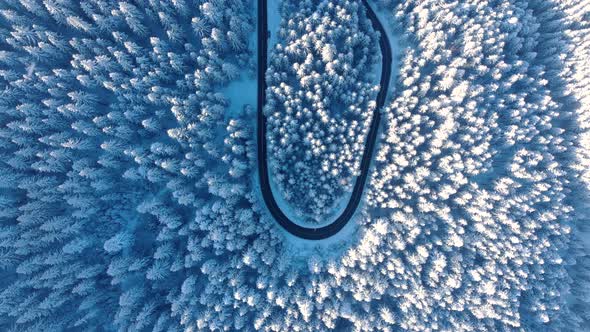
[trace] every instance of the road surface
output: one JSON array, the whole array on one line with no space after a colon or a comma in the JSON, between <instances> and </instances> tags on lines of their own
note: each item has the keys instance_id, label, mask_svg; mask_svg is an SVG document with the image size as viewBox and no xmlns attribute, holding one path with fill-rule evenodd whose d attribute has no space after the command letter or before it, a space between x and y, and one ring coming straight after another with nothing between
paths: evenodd
<instances>
[{"instance_id":1,"label":"road surface","mask_svg":"<svg viewBox=\"0 0 590 332\"><path fill-rule=\"evenodd\" d=\"M333 222L328 225L316 228L300 226L292 221L284 214L275 201L270 185L267 158L267 151L266 134L267 122L263 112L263 107L266 102L266 84L265 75L267 68L267 46L269 35L267 24L267 0L258 0L258 63L257 116L257 134L258 156L259 179L262 195L269 211L280 226L293 235L307 240L320 240L333 236L344 227L354 214L361 200L371 161L373 154L381 117L380 110L384 105L388 90L391 75L392 53L386 32L376 15L366 0L361 1L366 8L368 17L371 21L374 29L380 32L380 47L382 54L382 69L380 83L380 90L376 98L377 106L374 112L368 134L366 146L361 159L360 174L357 178L350 199L344 210Z\"/></svg>"}]
</instances>

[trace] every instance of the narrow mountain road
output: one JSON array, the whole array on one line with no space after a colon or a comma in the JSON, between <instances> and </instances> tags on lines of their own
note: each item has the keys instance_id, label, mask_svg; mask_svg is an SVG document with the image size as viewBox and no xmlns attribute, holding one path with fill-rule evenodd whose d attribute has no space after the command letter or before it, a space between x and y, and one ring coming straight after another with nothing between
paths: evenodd
<instances>
[{"instance_id":1,"label":"narrow mountain road","mask_svg":"<svg viewBox=\"0 0 590 332\"><path fill-rule=\"evenodd\" d=\"M366 8L368 17L371 21L374 29L380 32L380 47L382 54L382 70L380 82L380 90L377 96L377 106L374 112L368 134L367 141L361 160L360 174L357 178L349 201L341 215L336 218L331 224L317 228L300 226L292 221L281 211L274 198L270 185L267 157L267 144L266 140L267 120L263 113L263 107L266 102L266 84L265 75L267 68L267 46L268 41L267 10L267 0L258 0L258 78L257 101L257 134L259 178L262 195L268 209L280 226L293 235L307 240L320 240L333 236L343 228L354 214L360 202L368 174L376 140L381 117L380 111L384 104L387 94L391 75L392 53L389 41L384 28L374 12L366 0L361 1Z\"/></svg>"}]
</instances>

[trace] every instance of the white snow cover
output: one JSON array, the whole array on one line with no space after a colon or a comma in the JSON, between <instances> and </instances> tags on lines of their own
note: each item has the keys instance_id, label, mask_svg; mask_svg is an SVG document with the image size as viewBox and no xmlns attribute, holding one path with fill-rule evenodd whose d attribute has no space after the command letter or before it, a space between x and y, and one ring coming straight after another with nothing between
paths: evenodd
<instances>
[{"instance_id":1,"label":"white snow cover","mask_svg":"<svg viewBox=\"0 0 590 332\"><path fill-rule=\"evenodd\" d=\"M0 331L436 331L585 331L589 325L589 261L588 211L590 176L589 112L590 4L584 0L481 0L474 1L384 0L370 2L399 41L399 66L388 106L383 111L383 127L364 200L352 221L334 237L320 241L304 241L286 234L267 214L256 183L256 137L252 109L244 111L243 104L255 105L255 81L250 79L256 60L256 6L252 0L128 0L0 0ZM348 0L303 1L321 9L335 4L349 9L355 5ZM329 46L324 57L339 56ZM362 34L373 35L369 25Z\"/></svg>"},{"instance_id":2,"label":"white snow cover","mask_svg":"<svg viewBox=\"0 0 590 332\"><path fill-rule=\"evenodd\" d=\"M314 3L310 2L286 1L282 4L283 19L277 33L273 32L278 44L269 44L272 50L267 73L268 92L265 112L267 116L268 132L269 169L280 195L296 214L307 216L304 220L316 226L327 222L349 196L359 169L367 133L375 105L375 99L378 89L375 78L370 75L372 66L379 60L377 37L362 9L362 4L352 1Z\"/></svg>"}]
</instances>

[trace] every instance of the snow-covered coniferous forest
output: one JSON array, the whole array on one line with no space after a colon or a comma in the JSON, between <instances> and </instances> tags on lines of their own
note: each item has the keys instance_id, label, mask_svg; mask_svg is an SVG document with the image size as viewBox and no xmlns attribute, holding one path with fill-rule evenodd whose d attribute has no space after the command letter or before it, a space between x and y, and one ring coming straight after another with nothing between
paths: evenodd
<instances>
[{"instance_id":1,"label":"snow-covered coniferous forest","mask_svg":"<svg viewBox=\"0 0 590 332\"><path fill-rule=\"evenodd\" d=\"M272 177L285 201L301 215L306 215L316 222L321 222L330 212L344 193L352 191L354 177L360 170L360 161L368 128L375 105L375 99L378 88L378 78L371 74L371 68L378 65L380 53L376 35L365 15L360 1L316 2L283 1L283 12L288 13L278 31L279 41L273 48L270 65L267 72L269 89L265 111L268 118L270 161Z\"/></svg>"},{"instance_id":2,"label":"snow-covered coniferous forest","mask_svg":"<svg viewBox=\"0 0 590 332\"><path fill-rule=\"evenodd\" d=\"M590 3L586 0L125 0L0 0L0 331L590 331L590 194ZM297 235L296 228L323 233L337 216L341 227L319 240ZM354 198L361 200L352 210L341 208ZM260 182L265 168L272 191ZM278 209L287 216L289 224L276 219Z\"/></svg>"}]
</instances>

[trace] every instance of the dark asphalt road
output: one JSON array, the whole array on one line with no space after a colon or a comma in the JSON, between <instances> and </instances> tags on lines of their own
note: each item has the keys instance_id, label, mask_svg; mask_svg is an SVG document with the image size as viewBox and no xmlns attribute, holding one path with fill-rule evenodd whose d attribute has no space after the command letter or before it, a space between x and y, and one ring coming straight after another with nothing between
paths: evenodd
<instances>
[{"instance_id":1,"label":"dark asphalt road","mask_svg":"<svg viewBox=\"0 0 590 332\"><path fill-rule=\"evenodd\" d=\"M381 88L377 96L377 106L374 112L361 162L360 173L356 180L350 200L341 215L330 224L322 227L314 228L303 227L293 222L281 211L274 198L269 181L269 174L267 166L267 153L266 134L267 122L262 110L266 100L265 92L267 87L265 77L267 66L267 48L268 38L267 15L267 0L258 0L258 74L257 107L257 134L259 178L261 190L265 203L271 214L284 229L295 236L310 240L319 240L333 236L343 228L353 215L360 202L368 174L377 136L378 129L381 117L380 111L384 104L390 80L392 59L392 52L388 38L382 25L366 0L362 1L367 10L367 14L372 23L374 29L380 31L380 46L382 54L382 70L380 84Z\"/></svg>"}]
</instances>

